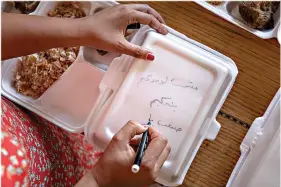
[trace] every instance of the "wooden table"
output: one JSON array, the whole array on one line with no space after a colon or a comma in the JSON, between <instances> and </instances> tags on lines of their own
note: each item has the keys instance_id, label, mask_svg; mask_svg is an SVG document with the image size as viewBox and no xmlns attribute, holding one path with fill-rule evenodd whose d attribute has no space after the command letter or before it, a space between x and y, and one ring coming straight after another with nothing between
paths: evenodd
<instances>
[{"instance_id":1,"label":"wooden table","mask_svg":"<svg viewBox=\"0 0 281 187\"><path fill-rule=\"evenodd\" d=\"M236 163L240 155L240 151L239 147L250 126L255 118L262 116L270 102L280 86L280 46L276 39L264 40L228 22L206 10L200 6L192 2L144 2L158 11L166 21L167 25L195 40L208 46L233 59L238 67L239 73L235 83L217 118L222 126L220 133L215 141L204 141L185 178L182 187L221 187L225 186Z\"/></svg>"}]
</instances>

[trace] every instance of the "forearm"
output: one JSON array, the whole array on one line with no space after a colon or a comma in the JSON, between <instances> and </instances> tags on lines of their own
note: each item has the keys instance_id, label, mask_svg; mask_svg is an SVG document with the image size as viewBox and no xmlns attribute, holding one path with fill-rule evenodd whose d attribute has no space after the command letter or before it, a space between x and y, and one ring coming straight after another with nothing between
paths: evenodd
<instances>
[{"instance_id":1,"label":"forearm","mask_svg":"<svg viewBox=\"0 0 281 187\"><path fill-rule=\"evenodd\" d=\"M52 18L48 17L23 15L2 13L2 60L15 57L20 56L26 55L56 47L70 47L83 45L85 41L82 36L82 29L80 25L80 19Z\"/></svg>"},{"instance_id":2,"label":"forearm","mask_svg":"<svg viewBox=\"0 0 281 187\"><path fill-rule=\"evenodd\" d=\"M97 184L95 179L91 173L92 172L88 172L85 176L81 177L83 178L81 179L80 180L75 186L76 187L99 187L98 184Z\"/></svg>"}]
</instances>

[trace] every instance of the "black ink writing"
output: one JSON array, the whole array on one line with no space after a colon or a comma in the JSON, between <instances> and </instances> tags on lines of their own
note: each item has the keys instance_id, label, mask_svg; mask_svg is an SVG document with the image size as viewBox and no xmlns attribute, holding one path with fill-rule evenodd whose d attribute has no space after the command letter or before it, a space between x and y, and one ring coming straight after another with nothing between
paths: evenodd
<instances>
[{"instance_id":1,"label":"black ink writing","mask_svg":"<svg viewBox=\"0 0 281 187\"><path fill-rule=\"evenodd\" d=\"M159 119L157 123L159 126L163 126L171 129L177 131L175 132L179 132L183 130L180 128L178 128L170 124L166 124L162 123L161 119L160 121Z\"/></svg>"},{"instance_id":2,"label":"black ink writing","mask_svg":"<svg viewBox=\"0 0 281 187\"><path fill-rule=\"evenodd\" d=\"M177 83L176 79L173 78L171 81L172 84L176 86L178 86L184 88L190 88L195 90L199 90L197 89L199 88L192 85L194 83L190 81L187 83L189 84L183 85L179 83Z\"/></svg>"},{"instance_id":3,"label":"black ink writing","mask_svg":"<svg viewBox=\"0 0 281 187\"><path fill-rule=\"evenodd\" d=\"M157 83L155 84L162 85L168 83L169 79L170 78L166 76L165 80L163 80L155 78L151 75L147 75L146 77L142 77L138 83L137 86L138 88L140 84L144 82L153 83ZM194 90L198 90L198 87L193 85L193 82L192 81L188 81L188 83L184 83L184 84L179 82L177 79L174 78L170 80L171 84L178 87L185 88L189 88Z\"/></svg>"},{"instance_id":4,"label":"black ink writing","mask_svg":"<svg viewBox=\"0 0 281 187\"><path fill-rule=\"evenodd\" d=\"M168 78L167 75L165 80L156 79L151 76L153 75L148 75L145 77L141 78L139 82L138 83L138 87L140 83L145 82L156 83L160 85L164 84L168 82Z\"/></svg>"},{"instance_id":5,"label":"black ink writing","mask_svg":"<svg viewBox=\"0 0 281 187\"><path fill-rule=\"evenodd\" d=\"M171 100L171 98L165 97L161 97L160 101L159 99L155 99L150 102L150 107L152 107L155 103L158 107L158 104L165 106L172 107L176 107L178 106L174 104Z\"/></svg>"}]
</instances>

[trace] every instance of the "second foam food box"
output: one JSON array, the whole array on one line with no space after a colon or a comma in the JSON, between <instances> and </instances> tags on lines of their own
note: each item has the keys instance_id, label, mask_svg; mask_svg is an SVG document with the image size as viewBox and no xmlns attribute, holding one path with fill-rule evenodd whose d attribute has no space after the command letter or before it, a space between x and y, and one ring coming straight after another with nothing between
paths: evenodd
<instances>
[{"instance_id":1,"label":"second foam food box","mask_svg":"<svg viewBox=\"0 0 281 187\"><path fill-rule=\"evenodd\" d=\"M2 80L1 85L2 93L10 99L49 120L60 127L71 132L79 133L85 132L86 140L104 150L113 136L118 131L130 120L134 120L145 125L151 115L152 125L167 137L172 151L157 177L156 181L166 186L176 186L181 184L200 146L205 139L214 140L219 132L220 125L216 120L216 116L232 87L238 72L236 65L231 59L187 37L168 27L169 34L163 36L147 26L142 26L131 38L130 42L151 50L155 56L155 60L151 62L124 55L114 58L110 62L106 72L94 64L95 59L91 61L85 47L81 47L77 60L72 65L62 76L59 80L55 83L37 100L29 100L19 96L10 86L12 79L11 74L13 67L5 63L2 68Z\"/></svg>"},{"instance_id":2,"label":"second foam food box","mask_svg":"<svg viewBox=\"0 0 281 187\"><path fill-rule=\"evenodd\" d=\"M246 135L241 145L240 144L241 155L231 175L226 187L239 187L243 186L248 187L276 187L280 186L280 97L281 89L279 88L278 92L277 92L263 116L255 119L249 130Z\"/></svg>"}]
</instances>

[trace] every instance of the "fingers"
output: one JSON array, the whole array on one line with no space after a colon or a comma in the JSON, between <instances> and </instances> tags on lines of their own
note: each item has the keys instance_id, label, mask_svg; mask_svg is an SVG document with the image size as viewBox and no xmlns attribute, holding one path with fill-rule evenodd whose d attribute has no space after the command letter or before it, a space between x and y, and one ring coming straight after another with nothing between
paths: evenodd
<instances>
[{"instance_id":1,"label":"fingers","mask_svg":"<svg viewBox=\"0 0 281 187\"><path fill-rule=\"evenodd\" d=\"M131 20L133 20L133 24L135 21L143 24L148 25L152 28L156 30L158 32L165 35L169 32L167 30L153 15L138 11L134 11L128 15L133 17L129 18Z\"/></svg>"},{"instance_id":2,"label":"fingers","mask_svg":"<svg viewBox=\"0 0 281 187\"><path fill-rule=\"evenodd\" d=\"M99 7L95 9L94 12L95 13L97 13L104 9L103 7Z\"/></svg>"},{"instance_id":3,"label":"fingers","mask_svg":"<svg viewBox=\"0 0 281 187\"><path fill-rule=\"evenodd\" d=\"M131 4L127 5L127 6L132 8L133 9L146 13L152 15L161 23L166 24L164 20L160 14L155 10L148 5L144 4Z\"/></svg>"},{"instance_id":4,"label":"fingers","mask_svg":"<svg viewBox=\"0 0 281 187\"><path fill-rule=\"evenodd\" d=\"M163 137L155 128L151 127L149 127L149 135L151 139L151 140L148 146L143 159L152 160L156 159L155 162L157 162L168 143L168 142L167 138ZM161 157L161 162L164 158ZM159 162L161 163L160 160ZM165 154L166 156L166 153Z\"/></svg>"},{"instance_id":5,"label":"fingers","mask_svg":"<svg viewBox=\"0 0 281 187\"><path fill-rule=\"evenodd\" d=\"M170 145L168 144L167 144L160 156L157 161L155 166L157 171L160 170L164 163L167 159L170 153L171 149Z\"/></svg>"},{"instance_id":6,"label":"fingers","mask_svg":"<svg viewBox=\"0 0 281 187\"><path fill-rule=\"evenodd\" d=\"M142 138L141 136L138 136L134 137L134 138L130 140L130 145L136 153L137 151L137 150Z\"/></svg>"},{"instance_id":7,"label":"fingers","mask_svg":"<svg viewBox=\"0 0 281 187\"><path fill-rule=\"evenodd\" d=\"M125 34L125 38L126 37L134 33L136 31L132 29L129 30L126 30Z\"/></svg>"},{"instance_id":8,"label":"fingers","mask_svg":"<svg viewBox=\"0 0 281 187\"><path fill-rule=\"evenodd\" d=\"M154 57L152 53L148 50L136 45L132 44L126 40L122 38L122 42L119 42L117 45L117 52L119 52L123 54L125 54L138 58L146 60L154 61Z\"/></svg>"},{"instance_id":9,"label":"fingers","mask_svg":"<svg viewBox=\"0 0 281 187\"><path fill-rule=\"evenodd\" d=\"M138 123L133 121L129 121L126 125L121 128L112 139L113 141L117 141L119 144L123 144L124 145L129 143L132 138L136 135L140 134L146 131L147 129L147 128Z\"/></svg>"},{"instance_id":10,"label":"fingers","mask_svg":"<svg viewBox=\"0 0 281 187\"><path fill-rule=\"evenodd\" d=\"M130 143L130 145L134 146L138 146L142 138L141 136L136 136L132 139L131 139L129 143Z\"/></svg>"},{"instance_id":11,"label":"fingers","mask_svg":"<svg viewBox=\"0 0 281 187\"><path fill-rule=\"evenodd\" d=\"M123 38L121 38L121 42L117 42L117 44L115 44L116 48L115 46L114 51L122 54L126 54L130 56L132 56L136 58L152 61L156 58L155 57L152 53L152 52L147 49L141 47L137 45L133 44L129 42Z\"/></svg>"}]
</instances>

